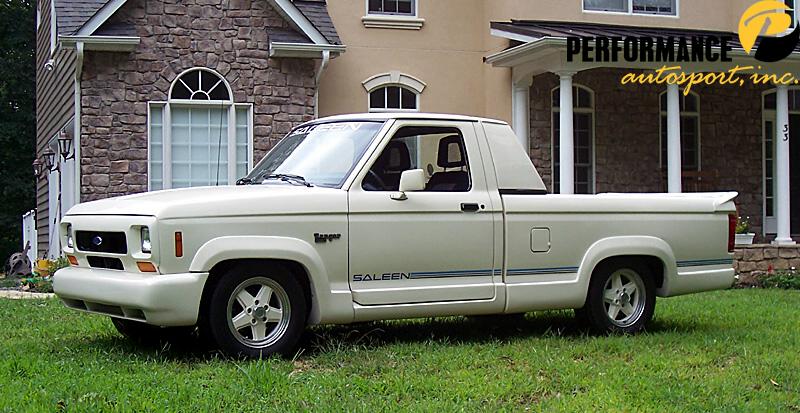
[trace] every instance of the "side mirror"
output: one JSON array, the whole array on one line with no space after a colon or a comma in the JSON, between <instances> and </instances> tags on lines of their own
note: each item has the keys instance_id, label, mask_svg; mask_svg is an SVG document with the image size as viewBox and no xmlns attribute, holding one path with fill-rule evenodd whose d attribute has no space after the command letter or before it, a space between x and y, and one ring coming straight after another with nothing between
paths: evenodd
<instances>
[{"instance_id":1,"label":"side mirror","mask_svg":"<svg viewBox=\"0 0 800 413\"><path fill-rule=\"evenodd\" d=\"M399 186L399 192L415 192L425 190L426 180L425 172L421 169L415 169L413 170L407 170L402 173Z\"/></svg>"}]
</instances>

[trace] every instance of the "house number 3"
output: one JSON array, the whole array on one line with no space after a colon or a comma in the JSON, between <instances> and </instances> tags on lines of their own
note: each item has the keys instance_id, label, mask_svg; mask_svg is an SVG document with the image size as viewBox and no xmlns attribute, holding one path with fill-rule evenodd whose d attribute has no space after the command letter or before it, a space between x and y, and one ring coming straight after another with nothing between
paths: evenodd
<instances>
[{"instance_id":1,"label":"house number 3","mask_svg":"<svg viewBox=\"0 0 800 413\"><path fill-rule=\"evenodd\" d=\"M783 141L788 141L789 139L789 125L787 124L786 123L783 127L783 132L784 136Z\"/></svg>"}]
</instances>

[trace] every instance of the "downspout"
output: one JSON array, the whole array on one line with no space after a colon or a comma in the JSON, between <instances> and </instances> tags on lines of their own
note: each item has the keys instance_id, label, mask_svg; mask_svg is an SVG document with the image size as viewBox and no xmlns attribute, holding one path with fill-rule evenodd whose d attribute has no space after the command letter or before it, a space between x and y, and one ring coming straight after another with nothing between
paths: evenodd
<instances>
[{"instance_id":1,"label":"downspout","mask_svg":"<svg viewBox=\"0 0 800 413\"><path fill-rule=\"evenodd\" d=\"M316 72L315 81L316 88L314 98L314 117L317 118L319 117L319 97L320 81L323 74L330 60L330 50L322 50L322 60L320 66Z\"/></svg>"},{"instance_id":2,"label":"downspout","mask_svg":"<svg viewBox=\"0 0 800 413\"><path fill-rule=\"evenodd\" d=\"M81 116L81 79L84 56L84 43L79 41L75 44L76 56L75 78L74 101L74 119L73 146L75 171L74 175L75 179L74 191L75 189L74 202L76 205L81 203Z\"/></svg>"}]
</instances>

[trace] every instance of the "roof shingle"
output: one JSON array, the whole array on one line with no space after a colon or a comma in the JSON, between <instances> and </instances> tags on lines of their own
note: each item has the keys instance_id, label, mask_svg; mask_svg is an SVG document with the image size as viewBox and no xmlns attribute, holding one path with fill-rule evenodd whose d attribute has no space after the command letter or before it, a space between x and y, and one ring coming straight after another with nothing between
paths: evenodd
<instances>
[{"instance_id":1,"label":"roof shingle","mask_svg":"<svg viewBox=\"0 0 800 413\"><path fill-rule=\"evenodd\" d=\"M55 0L58 31L58 35L73 35L77 32L101 9L111 0ZM338 34L328 13L325 0L294 0L293 2L303 15L317 28L327 41L333 44L342 44ZM270 34L276 41L285 42L310 43L311 41L307 36L291 29L270 29ZM135 36L135 28L129 25L111 24L106 23L93 34L99 35L130 36Z\"/></svg>"},{"instance_id":2,"label":"roof shingle","mask_svg":"<svg viewBox=\"0 0 800 413\"><path fill-rule=\"evenodd\" d=\"M341 44L341 41L328 12L325 0L294 0L293 3L303 14L331 44Z\"/></svg>"},{"instance_id":3,"label":"roof shingle","mask_svg":"<svg viewBox=\"0 0 800 413\"><path fill-rule=\"evenodd\" d=\"M101 9L104 5L108 3L108 0L54 0L55 4L58 33L60 35L73 35Z\"/></svg>"}]
</instances>

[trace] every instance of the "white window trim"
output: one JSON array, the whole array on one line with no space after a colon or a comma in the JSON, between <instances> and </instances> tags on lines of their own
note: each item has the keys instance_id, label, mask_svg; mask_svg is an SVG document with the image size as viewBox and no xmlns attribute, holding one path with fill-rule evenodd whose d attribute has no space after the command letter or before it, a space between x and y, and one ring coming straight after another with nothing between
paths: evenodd
<instances>
[{"instance_id":1,"label":"white window trim","mask_svg":"<svg viewBox=\"0 0 800 413\"><path fill-rule=\"evenodd\" d=\"M381 13L371 13L369 10L369 0L365 0L365 14L361 19L365 28L395 29L408 30L420 30L425 23L425 19L419 17L419 4L420 0L413 0L413 15Z\"/></svg>"},{"instance_id":2,"label":"white window trim","mask_svg":"<svg viewBox=\"0 0 800 413\"><path fill-rule=\"evenodd\" d=\"M628 11L623 12L617 11L589 10L585 8L583 0L581 0L582 13L593 14L620 15L625 16L642 16L653 17L676 18L680 18L680 0L675 0L675 13L673 14L647 13L643 12L633 12L633 0L628 0Z\"/></svg>"},{"instance_id":3,"label":"white window trim","mask_svg":"<svg viewBox=\"0 0 800 413\"><path fill-rule=\"evenodd\" d=\"M591 193L596 194L596 129L596 98L594 90L586 86L577 83L573 83L573 87L584 89L590 93L592 104L591 108L573 108L573 114L592 114L592 122L591 129L592 133L591 152L592 175L591 178ZM555 157L552 153L555 147L556 140L560 138L555 135L555 128L552 120L555 114L560 113L560 107L556 107L551 100L551 144L550 148L551 152L551 174L553 189L557 188L555 185L555 174L556 166ZM553 93L561 88L558 86L550 89L550 98L552 99ZM574 132L573 134L573 146L574 144ZM575 102L573 100L573 106Z\"/></svg>"},{"instance_id":4,"label":"white window trim","mask_svg":"<svg viewBox=\"0 0 800 413\"><path fill-rule=\"evenodd\" d=\"M234 185L237 179L236 172L236 109L246 108L248 112L248 136L247 171L253 170L254 162L254 151L253 144L254 140L253 103L237 103L222 101L206 101L199 104L195 101L180 100L175 102L163 101L148 101L148 117L147 128L148 150L147 162L148 166L147 181L148 192L152 190L151 183L151 172L150 168L152 151L151 146L152 141L150 119L152 118L151 111L154 106L162 107L162 189L172 189L172 166L170 161L172 157L171 136L172 129L171 118L171 111L173 106L227 106L228 112L228 134L227 138L228 162L228 185Z\"/></svg>"},{"instance_id":5,"label":"white window trim","mask_svg":"<svg viewBox=\"0 0 800 413\"><path fill-rule=\"evenodd\" d=\"M697 172L702 171L702 123L701 112L702 102L698 93L690 92L697 100L697 111L695 112L680 111L680 118L692 116L697 118L697 124L698 128L697 133L697 148L696 148L698 160L697 165ZM667 92L665 91L659 94L659 123L659 168L665 168L665 159L663 159L663 154L661 150L662 145L663 129L662 118L668 115L666 110L661 110L661 99ZM682 94L681 99L685 98Z\"/></svg>"},{"instance_id":6,"label":"white window trim","mask_svg":"<svg viewBox=\"0 0 800 413\"><path fill-rule=\"evenodd\" d=\"M777 233L777 220L773 211L773 216L768 216L766 202L767 198L766 185L766 177L767 173L766 168L766 127L767 121L772 121L774 129L776 122L777 113L776 109L765 109L765 100L767 95L776 93L777 89L769 89L762 93L762 189L762 218L763 226L762 231L763 235ZM800 115L800 110L790 110L788 115ZM789 88L789 91L796 91L800 92L800 87L794 86ZM775 148L773 148L773 167L775 162L774 156L775 154ZM775 172L773 169L773 186L775 183ZM775 136L772 136L773 146L775 143ZM773 187L773 197L775 192ZM773 129L773 133L776 131Z\"/></svg>"}]
</instances>

